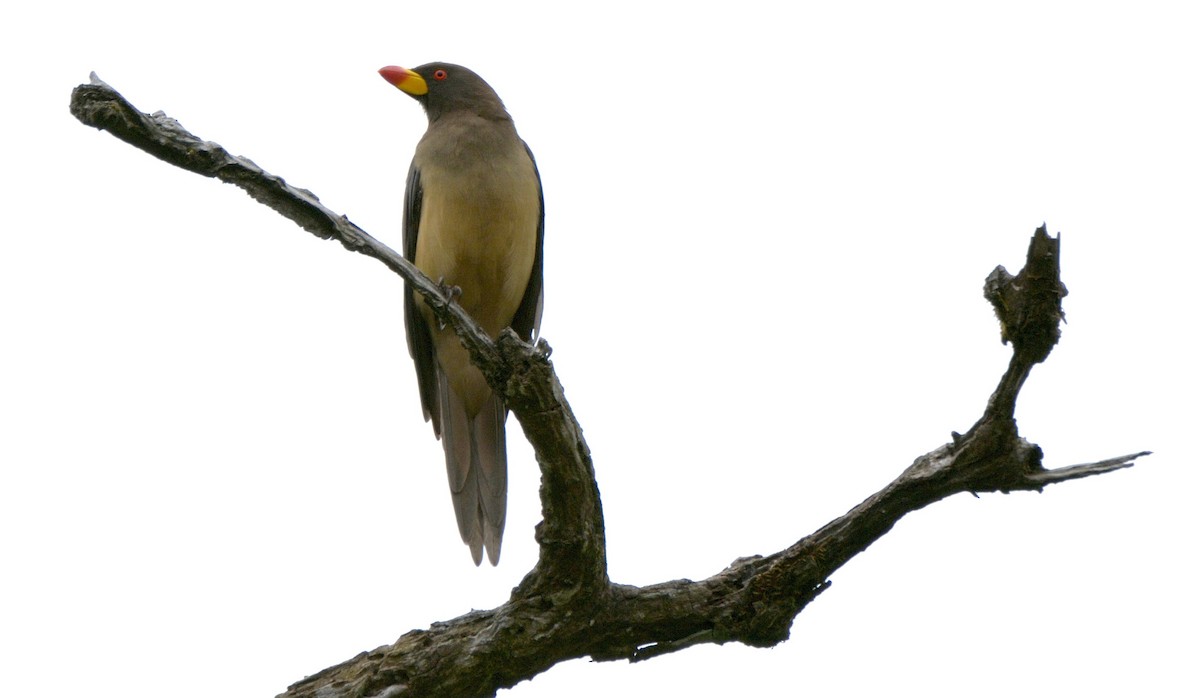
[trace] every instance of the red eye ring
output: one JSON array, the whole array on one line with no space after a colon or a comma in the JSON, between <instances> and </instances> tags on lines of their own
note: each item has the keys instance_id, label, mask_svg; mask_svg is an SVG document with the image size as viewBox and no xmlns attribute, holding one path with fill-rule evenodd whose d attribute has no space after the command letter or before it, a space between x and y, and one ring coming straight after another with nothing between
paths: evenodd
<instances>
[{"instance_id":1,"label":"red eye ring","mask_svg":"<svg viewBox=\"0 0 1200 698\"><path fill-rule=\"evenodd\" d=\"M433 78L438 81L444 81L448 76L447 72L442 69L436 69L433 74Z\"/></svg>"}]
</instances>

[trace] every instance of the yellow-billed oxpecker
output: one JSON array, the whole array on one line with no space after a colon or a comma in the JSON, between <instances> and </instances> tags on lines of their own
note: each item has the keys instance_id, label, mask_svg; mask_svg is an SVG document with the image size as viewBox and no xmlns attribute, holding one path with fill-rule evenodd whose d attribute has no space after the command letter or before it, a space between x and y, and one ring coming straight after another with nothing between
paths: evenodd
<instances>
[{"instance_id":1,"label":"yellow-billed oxpecker","mask_svg":"<svg viewBox=\"0 0 1200 698\"><path fill-rule=\"evenodd\" d=\"M461 291L456 300L494 339L507 326L528 342L539 330L542 302L543 203L540 177L530 149L518 135L513 122L496 92L480 77L464 67L446 63L431 63L412 69L389 66L378 71L387 81L421 103L428 118L428 128L417 145L408 176L404 200L403 243L405 257L433 280ZM410 354L414 360L424 415L443 444L448 477L459 530L478 566L485 548L492 565L498 564L506 513L507 474L505 428L507 409L472 362L452 329L441 326L423 300L406 284L404 315Z\"/></svg>"}]
</instances>

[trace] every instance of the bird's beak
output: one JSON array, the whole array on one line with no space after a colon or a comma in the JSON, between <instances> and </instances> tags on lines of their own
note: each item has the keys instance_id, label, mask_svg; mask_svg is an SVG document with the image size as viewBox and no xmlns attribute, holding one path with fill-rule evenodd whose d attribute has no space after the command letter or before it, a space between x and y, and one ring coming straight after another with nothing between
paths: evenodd
<instances>
[{"instance_id":1,"label":"bird's beak","mask_svg":"<svg viewBox=\"0 0 1200 698\"><path fill-rule=\"evenodd\" d=\"M387 66L379 70L380 75L392 85L412 96L417 97L428 93L428 86L425 80L417 72L396 66Z\"/></svg>"}]
</instances>

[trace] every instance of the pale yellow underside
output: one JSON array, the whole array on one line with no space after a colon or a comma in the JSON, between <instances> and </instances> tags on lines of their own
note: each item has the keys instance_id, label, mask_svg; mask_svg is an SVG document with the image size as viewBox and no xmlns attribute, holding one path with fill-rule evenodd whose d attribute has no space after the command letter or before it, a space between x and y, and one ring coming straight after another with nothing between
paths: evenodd
<instances>
[{"instance_id":1,"label":"pale yellow underside","mask_svg":"<svg viewBox=\"0 0 1200 698\"><path fill-rule=\"evenodd\" d=\"M457 302L494 338L511 323L523 297L533 267L540 210L537 179L531 161L522 147L452 173L435 164L421 165L421 182L424 193L414 264L431 279L462 289ZM463 399L468 415L474 417L487 399L491 391L450 328L439 329L422 298L415 299L431 329L436 357L452 389Z\"/></svg>"}]
</instances>

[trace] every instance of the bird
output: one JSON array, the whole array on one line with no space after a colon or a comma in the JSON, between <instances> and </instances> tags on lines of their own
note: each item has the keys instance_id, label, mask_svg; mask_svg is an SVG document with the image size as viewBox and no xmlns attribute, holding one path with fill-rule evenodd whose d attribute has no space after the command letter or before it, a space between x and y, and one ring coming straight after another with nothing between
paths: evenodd
<instances>
[{"instance_id":1,"label":"bird","mask_svg":"<svg viewBox=\"0 0 1200 698\"><path fill-rule=\"evenodd\" d=\"M512 328L524 341L532 341L540 329L543 300L543 259L544 205L541 178L531 150L518 134L513 121L496 91L475 72L453 63L435 62L408 69L389 65L378 71L385 80L422 104L429 124L416 147L404 189L403 253L421 272L450 291L462 308L494 339L506 328ZM443 445L450 489L460 534L478 567L485 548L491 565L498 565L507 507L506 404L493 392L451 328L440 324L422 298L406 282L404 316L409 352L414 362L423 413Z\"/></svg>"}]
</instances>

